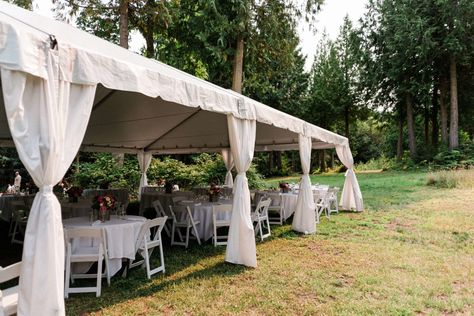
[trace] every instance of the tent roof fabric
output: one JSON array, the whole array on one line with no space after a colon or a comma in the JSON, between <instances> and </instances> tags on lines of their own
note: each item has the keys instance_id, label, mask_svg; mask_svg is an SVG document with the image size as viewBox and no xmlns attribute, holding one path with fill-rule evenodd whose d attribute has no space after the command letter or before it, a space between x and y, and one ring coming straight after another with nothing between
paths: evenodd
<instances>
[{"instance_id":1,"label":"tent roof fabric","mask_svg":"<svg viewBox=\"0 0 474 316\"><path fill-rule=\"evenodd\" d=\"M206 151L218 151L229 146L226 116L230 114L237 118L257 120L256 150L298 150L298 133L313 138L313 148L332 148L337 145L348 146L347 138L323 129L234 92L217 86L154 60L148 59L132 52L63 23L55 21L7 3L0 1L0 64L3 68L25 72L46 79L46 51L55 46L60 64L60 78L73 83L97 86L94 105L82 149L93 151L135 152L144 150L159 153L188 153ZM0 145L12 144L3 106L0 112Z\"/></svg>"}]
</instances>

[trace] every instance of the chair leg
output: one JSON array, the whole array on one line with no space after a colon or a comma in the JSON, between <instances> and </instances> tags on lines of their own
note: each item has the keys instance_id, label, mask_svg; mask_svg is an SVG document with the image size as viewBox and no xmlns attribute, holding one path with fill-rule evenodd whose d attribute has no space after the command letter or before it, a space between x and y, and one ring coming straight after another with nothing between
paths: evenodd
<instances>
[{"instance_id":1,"label":"chair leg","mask_svg":"<svg viewBox=\"0 0 474 316\"><path fill-rule=\"evenodd\" d=\"M110 271L109 267L108 258L104 258L105 266L105 270L107 282L107 284L110 288Z\"/></svg>"},{"instance_id":2,"label":"chair leg","mask_svg":"<svg viewBox=\"0 0 474 316\"><path fill-rule=\"evenodd\" d=\"M318 206L316 208L316 223L319 223L320 222L320 218L322 207Z\"/></svg>"},{"instance_id":3,"label":"chair leg","mask_svg":"<svg viewBox=\"0 0 474 316\"><path fill-rule=\"evenodd\" d=\"M266 219L268 231L268 235L271 236L271 230L268 215Z\"/></svg>"},{"instance_id":4,"label":"chair leg","mask_svg":"<svg viewBox=\"0 0 474 316\"><path fill-rule=\"evenodd\" d=\"M145 246L144 251L145 264L146 266L147 278L149 279L151 278L150 269L150 261L149 255L148 248L149 247Z\"/></svg>"},{"instance_id":5,"label":"chair leg","mask_svg":"<svg viewBox=\"0 0 474 316\"><path fill-rule=\"evenodd\" d=\"M68 298L69 294L70 278L71 272L70 267L71 263L70 262L70 258L71 254L69 248L68 251L66 259L66 272L65 279L64 294L65 298Z\"/></svg>"},{"instance_id":6,"label":"chair leg","mask_svg":"<svg viewBox=\"0 0 474 316\"><path fill-rule=\"evenodd\" d=\"M163 248L161 238L160 239L159 245L160 249L160 255L161 265L163 268L163 273L165 273L165 265L163 252Z\"/></svg>"},{"instance_id":7,"label":"chair leg","mask_svg":"<svg viewBox=\"0 0 474 316\"><path fill-rule=\"evenodd\" d=\"M254 233L256 237L257 236L259 232L259 228L258 221L257 219L254 229Z\"/></svg>"},{"instance_id":8,"label":"chair leg","mask_svg":"<svg viewBox=\"0 0 474 316\"><path fill-rule=\"evenodd\" d=\"M97 280L96 297L100 297L101 293L102 269L102 262L104 259L104 257L102 251L99 251L98 265L97 272Z\"/></svg>"},{"instance_id":9,"label":"chair leg","mask_svg":"<svg viewBox=\"0 0 474 316\"><path fill-rule=\"evenodd\" d=\"M192 227L196 238L199 245L201 245L201 243L199 235L197 231L197 229L195 225L193 224L192 223Z\"/></svg>"},{"instance_id":10,"label":"chair leg","mask_svg":"<svg viewBox=\"0 0 474 316\"><path fill-rule=\"evenodd\" d=\"M174 221L172 225L171 238L171 245L175 244L174 243L175 231L175 225Z\"/></svg>"},{"instance_id":11,"label":"chair leg","mask_svg":"<svg viewBox=\"0 0 474 316\"><path fill-rule=\"evenodd\" d=\"M212 226L214 226L213 229L214 230L213 241L214 247L217 247L217 228L215 224Z\"/></svg>"},{"instance_id":12,"label":"chair leg","mask_svg":"<svg viewBox=\"0 0 474 316\"><path fill-rule=\"evenodd\" d=\"M263 233L262 224L260 218L258 220L259 229L260 233L261 241L263 241Z\"/></svg>"},{"instance_id":13,"label":"chair leg","mask_svg":"<svg viewBox=\"0 0 474 316\"><path fill-rule=\"evenodd\" d=\"M189 225L186 229L186 235L185 248L187 248L189 243L189 236L190 232L190 228Z\"/></svg>"}]
</instances>

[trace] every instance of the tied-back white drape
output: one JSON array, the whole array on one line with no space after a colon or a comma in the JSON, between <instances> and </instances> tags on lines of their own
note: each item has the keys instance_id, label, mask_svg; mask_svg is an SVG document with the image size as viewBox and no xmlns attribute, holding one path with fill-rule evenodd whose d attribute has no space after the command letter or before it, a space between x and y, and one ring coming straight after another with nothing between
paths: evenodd
<instances>
[{"instance_id":1,"label":"tied-back white drape","mask_svg":"<svg viewBox=\"0 0 474 316\"><path fill-rule=\"evenodd\" d=\"M147 176L146 174L151 162L152 156L153 155L149 152L142 152L144 151L137 153L137 158L138 160L141 173L141 177L140 182L138 194L138 200L142 199L141 198L142 189L148 185Z\"/></svg>"},{"instance_id":2,"label":"tied-back white drape","mask_svg":"<svg viewBox=\"0 0 474 316\"><path fill-rule=\"evenodd\" d=\"M257 263L256 258L256 248L253 225L251 218L251 209L250 194L246 172L249 168L253 159L256 134L256 121L252 120L238 119L229 114L227 117L228 122L229 138L232 154L237 172L234 185L234 195L231 220L229 231L225 260L232 263L241 264L252 267L256 267Z\"/></svg>"},{"instance_id":3,"label":"tied-back white drape","mask_svg":"<svg viewBox=\"0 0 474 316\"><path fill-rule=\"evenodd\" d=\"M233 156L232 155L231 150L228 148L222 150L222 154L223 160L227 170L224 186L231 188L233 187L233 180L232 173L231 171L234 166Z\"/></svg>"},{"instance_id":4,"label":"tied-back white drape","mask_svg":"<svg viewBox=\"0 0 474 316\"><path fill-rule=\"evenodd\" d=\"M306 137L300 134L299 135L299 147L301 164L303 173L300 184L298 197L292 225L293 230L303 233L316 233L315 208L314 199L312 194L311 181L309 176L311 157L312 142L310 137Z\"/></svg>"},{"instance_id":5,"label":"tied-back white drape","mask_svg":"<svg viewBox=\"0 0 474 316\"><path fill-rule=\"evenodd\" d=\"M341 208L349 210L354 209L357 211L363 211L363 200L359 185L355 174L353 169L354 163L351 151L348 145L346 146L336 146L336 151L339 158L344 165L347 169L345 176L345 181L341 196L340 203Z\"/></svg>"},{"instance_id":6,"label":"tied-back white drape","mask_svg":"<svg viewBox=\"0 0 474 316\"><path fill-rule=\"evenodd\" d=\"M21 72L1 68L1 77L5 108L12 137L21 160L36 184L40 189L35 198L30 211L24 242L21 273L20 277L18 315L64 315L64 241L60 205L51 188L61 180L77 153L84 136L90 115L96 86L75 85L61 80L59 66L59 55L57 51L49 49L49 43L45 44L43 52L46 56L47 80Z\"/></svg>"}]
</instances>

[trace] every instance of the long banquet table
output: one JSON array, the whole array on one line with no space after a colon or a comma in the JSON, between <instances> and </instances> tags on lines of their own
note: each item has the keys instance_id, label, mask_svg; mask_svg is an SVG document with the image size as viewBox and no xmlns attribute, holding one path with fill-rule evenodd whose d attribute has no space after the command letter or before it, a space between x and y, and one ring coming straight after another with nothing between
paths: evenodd
<instances>
[{"instance_id":1,"label":"long banquet table","mask_svg":"<svg viewBox=\"0 0 474 316\"><path fill-rule=\"evenodd\" d=\"M194 193L189 191L175 191L177 192L170 193L154 192L150 192L142 193L140 203L140 207L139 214L142 216L146 208L152 207L152 203L158 199L167 213L168 205L173 205L172 198L175 197L182 197L189 200L194 196Z\"/></svg>"}]
</instances>

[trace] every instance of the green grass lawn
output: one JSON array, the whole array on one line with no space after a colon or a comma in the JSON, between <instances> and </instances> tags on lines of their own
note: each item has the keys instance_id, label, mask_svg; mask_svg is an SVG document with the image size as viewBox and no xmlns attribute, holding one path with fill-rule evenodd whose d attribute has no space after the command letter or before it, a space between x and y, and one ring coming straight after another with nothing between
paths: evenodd
<instances>
[{"instance_id":1,"label":"green grass lawn","mask_svg":"<svg viewBox=\"0 0 474 316\"><path fill-rule=\"evenodd\" d=\"M438 189L425 186L426 174L421 172L378 173L358 175L367 210L361 213L344 212L321 221L315 235L304 236L291 232L291 224L273 227L273 237L257 245L258 267L254 269L224 263L225 247L214 248L210 243L200 247L195 243L187 250L177 247L165 247L166 274L160 274L147 281L144 269L133 270L128 278L114 277L110 287L104 286L101 298L97 298L92 294L76 294L66 301L67 314L71 315L92 314L115 315L138 315L183 314L204 315L227 314L298 315L425 315L471 315L474 311L474 193L472 189ZM312 176L313 183L336 185L342 187L344 179L343 175Z\"/></svg>"}]
</instances>

